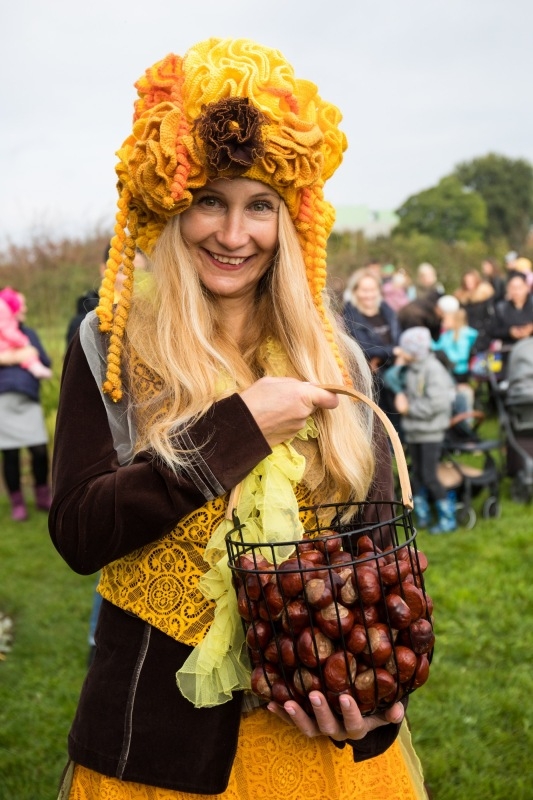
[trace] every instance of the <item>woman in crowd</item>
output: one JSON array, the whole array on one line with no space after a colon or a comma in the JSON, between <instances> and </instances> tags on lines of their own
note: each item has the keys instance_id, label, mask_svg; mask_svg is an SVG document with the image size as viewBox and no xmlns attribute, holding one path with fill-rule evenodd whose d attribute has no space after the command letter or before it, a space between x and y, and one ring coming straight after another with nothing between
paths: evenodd
<instances>
[{"instance_id":1,"label":"woman in crowd","mask_svg":"<svg viewBox=\"0 0 533 800\"><path fill-rule=\"evenodd\" d=\"M354 273L351 282L351 292L349 301L345 304L343 316L346 329L362 349L374 374L380 407L390 416L393 422L398 422L398 415L394 407L394 399L389 389L384 385L382 377L386 369L393 364L401 331L396 313L383 301L381 293L381 282L375 273L365 268Z\"/></svg>"},{"instance_id":2,"label":"woman in crowd","mask_svg":"<svg viewBox=\"0 0 533 800\"><path fill-rule=\"evenodd\" d=\"M495 313L490 325L490 339L499 340L503 348L508 350L513 344L520 340L533 335L533 302L525 274L516 272L508 280L506 290L506 298L495 305Z\"/></svg>"},{"instance_id":3,"label":"woman in crowd","mask_svg":"<svg viewBox=\"0 0 533 800\"><path fill-rule=\"evenodd\" d=\"M333 220L332 208L323 198L323 185L339 164L346 144L338 110L320 98L313 83L298 80L281 54L246 40L207 40L190 49L183 59L172 54L148 69L139 82L133 131L119 151L117 224L98 309L85 319L66 356L55 443L54 496L49 525L55 545L73 569L86 574L102 569L100 591L104 598L96 634L96 651L85 682L69 740L70 764L63 783L63 797L167 800L203 796L222 798L354 798L371 786L382 797L425 797L417 762L405 759L404 705L397 703L382 715L361 716L353 697L341 698L342 716L335 715L322 692L310 692L313 714L294 701L266 704L250 692L250 666L242 650L241 621L230 613L232 585L215 546L232 488L244 481L237 510L241 520L257 515L260 527L280 487L288 499L286 526L297 526L299 502L388 497L393 490L388 443L363 406L324 389L319 385L350 383L370 393L371 376L360 350L338 330L325 302L325 246ZM136 245L150 256L150 278L133 294L132 263ZM113 304L114 277L121 266L127 274L118 304ZM226 589L206 591L207 577L218 570Z\"/></svg>"},{"instance_id":4,"label":"woman in crowd","mask_svg":"<svg viewBox=\"0 0 533 800\"><path fill-rule=\"evenodd\" d=\"M21 449L28 449L30 456L30 464L36 508L43 511L49 511L51 499L49 479L48 435L40 399L40 379L22 365L38 359L45 369L51 367L51 361L35 331L24 324L27 311L25 296L17 291L17 315L20 331L27 339L29 346L2 351L0 362L0 448L2 452L4 481L9 495L12 520L22 522L29 518L22 484Z\"/></svg>"},{"instance_id":5,"label":"woman in crowd","mask_svg":"<svg viewBox=\"0 0 533 800\"><path fill-rule=\"evenodd\" d=\"M453 293L466 312L468 325L476 330L478 334L475 346L475 352L482 352L487 350L491 341L491 326L495 311L495 291L491 283L487 280L483 279L478 270L468 270L462 277L460 287Z\"/></svg>"}]
</instances>

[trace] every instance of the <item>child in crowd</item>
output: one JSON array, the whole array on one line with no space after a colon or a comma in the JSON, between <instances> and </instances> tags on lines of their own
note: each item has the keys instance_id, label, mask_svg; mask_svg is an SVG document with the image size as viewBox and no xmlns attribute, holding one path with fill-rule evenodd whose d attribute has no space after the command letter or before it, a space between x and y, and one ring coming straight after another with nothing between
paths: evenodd
<instances>
[{"instance_id":1,"label":"child in crowd","mask_svg":"<svg viewBox=\"0 0 533 800\"><path fill-rule=\"evenodd\" d=\"M430 332L426 327L416 326L405 331L400 335L399 346L401 353L386 377L389 387L396 391L395 402L396 409L402 416L402 428L411 462L410 476L414 495L414 506L418 526L423 529L430 525L430 504L434 504L437 514L437 523L428 529L431 534L449 533L456 529L455 503L439 480L437 470L441 455L444 436L450 422L455 394L455 386L452 376L432 351L432 341Z\"/></svg>"},{"instance_id":2,"label":"child in crowd","mask_svg":"<svg viewBox=\"0 0 533 800\"><path fill-rule=\"evenodd\" d=\"M0 291L0 352L32 346L29 337L20 330L19 323L19 314L24 305L24 299L22 295L11 288L7 287ZM35 378L40 379L52 377L52 371L41 362L36 351L33 355L19 365L28 370Z\"/></svg>"},{"instance_id":3,"label":"child in crowd","mask_svg":"<svg viewBox=\"0 0 533 800\"><path fill-rule=\"evenodd\" d=\"M456 383L457 397L454 411L459 412L465 412L472 411L474 403L474 392L469 382L470 373L469 364L474 345L478 337L478 331L468 325L467 320L467 314L465 308L459 308L443 315L441 334L438 340L432 344L433 350L444 353L449 364Z\"/></svg>"}]
</instances>

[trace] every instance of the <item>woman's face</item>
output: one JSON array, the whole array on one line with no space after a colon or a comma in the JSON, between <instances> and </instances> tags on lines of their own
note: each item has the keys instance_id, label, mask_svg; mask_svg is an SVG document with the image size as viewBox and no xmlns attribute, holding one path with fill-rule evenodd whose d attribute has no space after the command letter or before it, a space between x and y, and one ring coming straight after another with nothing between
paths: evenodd
<instances>
[{"instance_id":1,"label":"woman's face","mask_svg":"<svg viewBox=\"0 0 533 800\"><path fill-rule=\"evenodd\" d=\"M509 280L507 284L507 297L513 304L519 308L523 307L529 294L529 288L525 280L519 277L514 277Z\"/></svg>"},{"instance_id":2,"label":"woman's face","mask_svg":"<svg viewBox=\"0 0 533 800\"><path fill-rule=\"evenodd\" d=\"M463 286L466 291L472 291L477 288L479 281L474 273L465 273L463 280Z\"/></svg>"},{"instance_id":3,"label":"woman's face","mask_svg":"<svg viewBox=\"0 0 533 800\"><path fill-rule=\"evenodd\" d=\"M222 299L253 300L260 280L271 264L278 244L278 214L281 200L274 190L260 182L244 178L230 179L219 179L209 182L195 193L191 207L182 214L180 223L182 235L190 248L201 282L210 292Z\"/></svg>"},{"instance_id":4,"label":"woman's face","mask_svg":"<svg viewBox=\"0 0 533 800\"><path fill-rule=\"evenodd\" d=\"M380 288L375 280L370 276L365 276L360 279L354 291L354 297L356 306L364 313L368 315L375 315L379 309L381 298Z\"/></svg>"}]
</instances>

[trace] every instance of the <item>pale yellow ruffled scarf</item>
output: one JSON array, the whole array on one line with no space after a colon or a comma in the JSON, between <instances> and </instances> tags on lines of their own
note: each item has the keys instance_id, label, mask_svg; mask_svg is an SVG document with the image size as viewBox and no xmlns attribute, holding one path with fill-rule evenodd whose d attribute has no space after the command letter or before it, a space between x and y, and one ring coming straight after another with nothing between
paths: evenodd
<instances>
[{"instance_id":1,"label":"pale yellow ruffled scarf","mask_svg":"<svg viewBox=\"0 0 533 800\"><path fill-rule=\"evenodd\" d=\"M180 692L197 707L211 707L231 700L233 690L250 689L250 665L246 649L242 622L238 613L236 595L229 566L225 538L235 525L231 520L225 519L216 529L206 548L204 556L211 568L200 580L199 587L204 596L216 602L214 619L204 639L194 650L176 676ZM271 543L298 541L304 533L294 489L303 477L306 464L305 457L299 454L289 441L274 447L272 453L257 465L243 482L240 498L237 503L236 514L243 527L243 538L250 543ZM296 438L304 439L317 436L317 428L310 417ZM295 547L290 546L276 549L277 560L282 561L290 556ZM271 548L265 548L264 555L268 558Z\"/></svg>"}]
</instances>

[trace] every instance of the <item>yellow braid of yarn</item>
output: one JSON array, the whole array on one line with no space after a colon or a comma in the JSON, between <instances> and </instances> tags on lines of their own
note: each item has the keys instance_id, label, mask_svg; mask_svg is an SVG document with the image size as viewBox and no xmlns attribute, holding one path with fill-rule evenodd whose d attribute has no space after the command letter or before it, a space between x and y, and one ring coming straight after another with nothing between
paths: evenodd
<instances>
[{"instance_id":1,"label":"yellow braid of yarn","mask_svg":"<svg viewBox=\"0 0 533 800\"><path fill-rule=\"evenodd\" d=\"M190 207L193 191L214 177L205 142L200 136L196 124L217 102L231 98L245 98L261 115L261 145L250 167L234 173L270 185L284 199L301 241L310 291L337 360L347 383L349 379L333 337L322 298L326 282L326 244L334 219L333 207L323 199L323 185L341 163L347 141L339 126L342 117L339 109L323 100L312 82L296 78L292 67L279 51L259 45L248 39L213 39L194 45L183 58L172 53L146 70L135 85L138 93L132 131L118 151L117 171L119 196L114 238L97 310L102 331L109 334L108 367L104 389L116 401L122 397L120 373L121 345L131 297L132 283L124 285L125 300L113 308L114 279L121 263L129 258L126 250L137 247L149 255L168 220Z\"/></svg>"}]
</instances>

